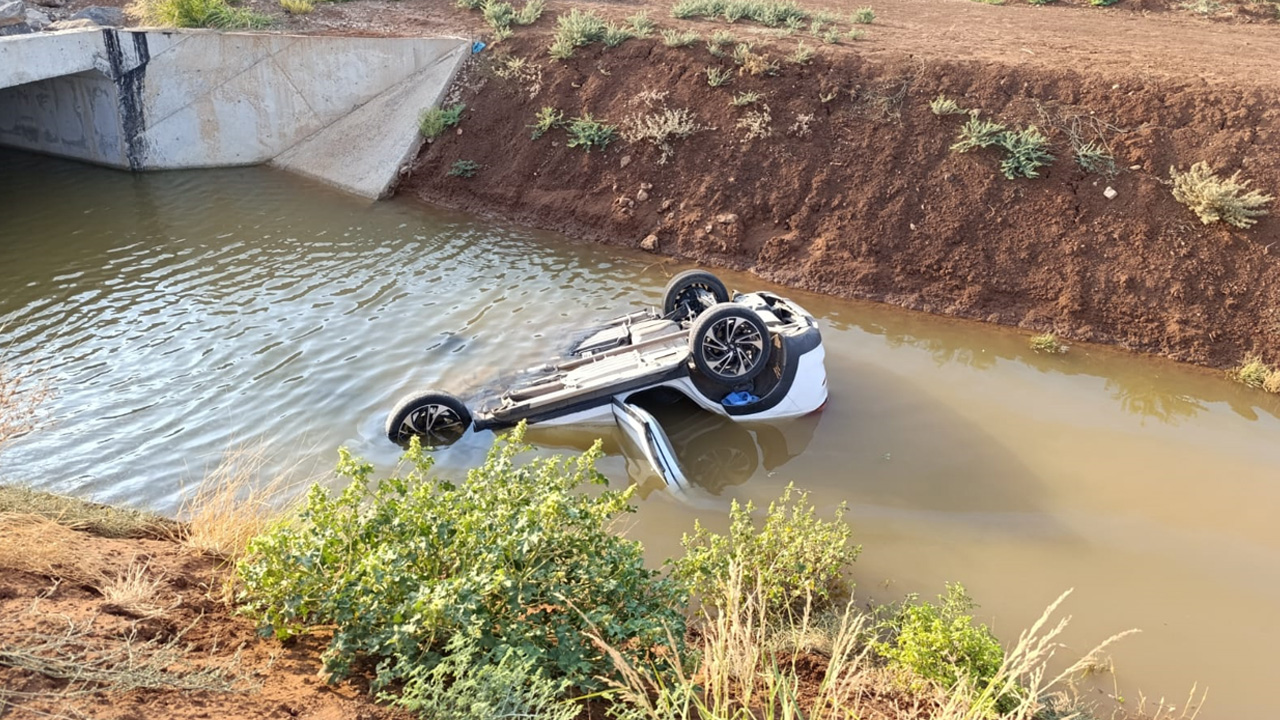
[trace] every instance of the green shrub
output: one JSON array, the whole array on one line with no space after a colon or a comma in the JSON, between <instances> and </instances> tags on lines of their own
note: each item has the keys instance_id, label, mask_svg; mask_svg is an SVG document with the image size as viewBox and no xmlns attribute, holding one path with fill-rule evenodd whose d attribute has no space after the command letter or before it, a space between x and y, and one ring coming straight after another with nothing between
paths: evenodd
<instances>
[{"instance_id":1,"label":"green shrub","mask_svg":"<svg viewBox=\"0 0 1280 720\"><path fill-rule=\"evenodd\" d=\"M566 130L569 136L567 147L583 147L588 153L594 146L603 151L617 135L616 127L599 122L588 113L584 113L582 116L573 119L566 126Z\"/></svg>"},{"instance_id":2,"label":"green shrub","mask_svg":"<svg viewBox=\"0 0 1280 720\"><path fill-rule=\"evenodd\" d=\"M802 20L808 17L808 13L794 2L774 0L679 0L671 9L673 17L684 19L695 18L712 18L721 17L731 23L745 19L770 27L793 26L796 20Z\"/></svg>"},{"instance_id":3,"label":"green shrub","mask_svg":"<svg viewBox=\"0 0 1280 720\"><path fill-rule=\"evenodd\" d=\"M563 113L558 109L548 106L543 106L535 116L535 124L528 126L532 130L531 139L538 139L552 128L562 126L564 118Z\"/></svg>"},{"instance_id":4,"label":"green shrub","mask_svg":"<svg viewBox=\"0 0 1280 720\"><path fill-rule=\"evenodd\" d=\"M789 62L801 65L806 65L810 63L816 55L816 51L807 45L802 41L800 41L791 55L787 58Z\"/></svg>"},{"instance_id":5,"label":"green shrub","mask_svg":"<svg viewBox=\"0 0 1280 720\"><path fill-rule=\"evenodd\" d=\"M1097 7L1106 7L1117 3L1120 0L1089 0L1091 5Z\"/></svg>"},{"instance_id":6,"label":"green shrub","mask_svg":"<svg viewBox=\"0 0 1280 720\"><path fill-rule=\"evenodd\" d=\"M482 5L482 15L486 23L491 27L497 30L509 29L516 16L516 12L513 6L508 2L497 0L489 0Z\"/></svg>"},{"instance_id":7,"label":"green shrub","mask_svg":"<svg viewBox=\"0 0 1280 720\"><path fill-rule=\"evenodd\" d=\"M1047 5L1055 1L1053 0L1028 0L1028 4L1039 6Z\"/></svg>"},{"instance_id":8,"label":"green shrub","mask_svg":"<svg viewBox=\"0 0 1280 720\"><path fill-rule=\"evenodd\" d=\"M1029 345L1032 350L1038 353L1053 354L1062 354L1067 352L1068 347L1059 340L1054 333L1042 333L1031 337L1029 341Z\"/></svg>"},{"instance_id":9,"label":"green shrub","mask_svg":"<svg viewBox=\"0 0 1280 720\"><path fill-rule=\"evenodd\" d=\"M920 601L917 595L910 595L879 628L886 638L873 643L873 649L895 666L907 669L918 679L934 682L946 690L956 686L962 676L978 690L984 689L999 672L1004 656L1001 646L985 625L974 624L971 612L976 607L960 584L948 584L946 594L939 596L938 604Z\"/></svg>"},{"instance_id":10,"label":"green shrub","mask_svg":"<svg viewBox=\"0 0 1280 720\"><path fill-rule=\"evenodd\" d=\"M1193 165L1187 173L1181 173L1171 166L1172 192L1175 199L1196 213L1204 225L1222 221L1241 229L1246 229L1257 223L1256 218L1269 213L1264 207L1275 199L1258 191L1248 189L1249 181L1240 181L1238 172L1225 179L1218 177L1207 163L1201 162Z\"/></svg>"},{"instance_id":11,"label":"green shrub","mask_svg":"<svg viewBox=\"0 0 1280 720\"><path fill-rule=\"evenodd\" d=\"M643 11L634 15L627 17L626 21L630 28L634 37L643 38L647 38L653 33L656 28L656 23L648 16L647 12Z\"/></svg>"},{"instance_id":12,"label":"green shrub","mask_svg":"<svg viewBox=\"0 0 1280 720\"><path fill-rule=\"evenodd\" d=\"M606 46L611 48L616 47L627 40L637 37L635 33L628 27L611 24L607 24L601 40Z\"/></svg>"},{"instance_id":13,"label":"green shrub","mask_svg":"<svg viewBox=\"0 0 1280 720\"><path fill-rule=\"evenodd\" d=\"M720 87L728 84L731 79L731 71L722 68L709 66L705 69L708 85L712 87Z\"/></svg>"},{"instance_id":14,"label":"green shrub","mask_svg":"<svg viewBox=\"0 0 1280 720\"><path fill-rule=\"evenodd\" d=\"M734 95L730 102L732 106L739 107L744 107L759 102L762 98L761 93L753 91L746 91Z\"/></svg>"},{"instance_id":15,"label":"green shrub","mask_svg":"<svg viewBox=\"0 0 1280 720\"><path fill-rule=\"evenodd\" d=\"M312 0L279 0L279 5L288 13L292 15L304 15L313 12L315 8Z\"/></svg>"},{"instance_id":16,"label":"green shrub","mask_svg":"<svg viewBox=\"0 0 1280 720\"><path fill-rule=\"evenodd\" d=\"M673 29L667 29L660 32L664 45L675 48L689 46L698 41L700 35L695 31L686 31L684 32Z\"/></svg>"},{"instance_id":17,"label":"green shrub","mask_svg":"<svg viewBox=\"0 0 1280 720\"><path fill-rule=\"evenodd\" d=\"M1228 371L1227 376L1235 381L1255 389L1263 389L1273 393L1280 392L1280 370L1273 369L1256 356L1250 355L1239 365Z\"/></svg>"},{"instance_id":18,"label":"green shrub","mask_svg":"<svg viewBox=\"0 0 1280 720\"><path fill-rule=\"evenodd\" d=\"M750 503L743 507L734 500L730 512L731 526L728 536L714 534L695 521L694 533L683 537L684 556L673 562L673 577L685 582L708 605L720 606L725 602L725 588L731 564L740 568L746 578L759 578L767 612L778 617L801 609L811 599L813 612L823 610L847 588L845 575L861 550L850 543L851 529L843 519L845 505L838 506L834 519L829 521L818 518L806 492L797 492L789 484L780 499L769 506L763 525L757 528L751 516L756 507Z\"/></svg>"},{"instance_id":19,"label":"green shrub","mask_svg":"<svg viewBox=\"0 0 1280 720\"><path fill-rule=\"evenodd\" d=\"M937 116L941 116L967 114L967 110L960 108L956 102L944 95L941 94L930 102L930 109L933 114Z\"/></svg>"},{"instance_id":20,"label":"green shrub","mask_svg":"<svg viewBox=\"0 0 1280 720\"><path fill-rule=\"evenodd\" d=\"M473 178L480 166L474 161L465 159L461 159L453 162L447 176L466 178Z\"/></svg>"},{"instance_id":21,"label":"green shrub","mask_svg":"<svg viewBox=\"0 0 1280 720\"><path fill-rule=\"evenodd\" d=\"M1117 170L1114 156L1105 145L1093 141L1086 143L1073 143L1073 152L1076 163L1083 169L1087 171L1110 176L1115 174Z\"/></svg>"},{"instance_id":22,"label":"green shrub","mask_svg":"<svg viewBox=\"0 0 1280 720\"><path fill-rule=\"evenodd\" d=\"M1011 180L1018 177L1033 178L1039 177L1039 170L1051 164L1055 158L1049 151L1049 140L1034 125L1017 131L1006 131L999 136L998 144L1007 153L1000 166L1005 177Z\"/></svg>"},{"instance_id":23,"label":"green shrub","mask_svg":"<svg viewBox=\"0 0 1280 720\"><path fill-rule=\"evenodd\" d=\"M592 13L573 8L569 13L560 15L557 20L557 30L551 48L551 55L558 59L566 59L573 56L575 49L602 40L608 28L604 20Z\"/></svg>"},{"instance_id":24,"label":"green shrub","mask_svg":"<svg viewBox=\"0 0 1280 720\"><path fill-rule=\"evenodd\" d=\"M522 8L515 15L513 19L515 24L522 26L530 25L536 22L541 16L545 9L545 0L528 0Z\"/></svg>"},{"instance_id":25,"label":"green shrub","mask_svg":"<svg viewBox=\"0 0 1280 720\"><path fill-rule=\"evenodd\" d=\"M975 111L961 128L957 142L952 145L950 149L955 152L967 152L974 149L990 147L999 143L1001 135L1006 131L1005 125L991 121L982 120Z\"/></svg>"},{"instance_id":26,"label":"green shrub","mask_svg":"<svg viewBox=\"0 0 1280 720\"><path fill-rule=\"evenodd\" d=\"M447 108L434 108L423 111L419 119L419 128L422 135L429 139L438 138L446 130L457 125L460 121L461 115L465 108L465 104L457 104Z\"/></svg>"},{"instance_id":27,"label":"green shrub","mask_svg":"<svg viewBox=\"0 0 1280 720\"><path fill-rule=\"evenodd\" d=\"M146 25L160 27L231 29L260 29L270 26L273 20L268 16L245 8L235 7L225 0L136 0L127 7L128 14Z\"/></svg>"},{"instance_id":28,"label":"green shrub","mask_svg":"<svg viewBox=\"0 0 1280 720\"><path fill-rule=\"evenodd\" d=\"M861 7L853 12L852 21L856 24L870 24L874 22L875 13L872 7Z\"/></svg>"},{"instance_id":29,"label":"green shrub","mask_svg":"<svg viewBox=\"0 0 1280 720\"><path fill-rule=\"evenodd\" d=\"M526 450L523 425L495 444L485 462L456 483L432 475L432 461L415 438L402 460L409 473L372 481L373 467L341 451L337 473L351 483L336 496L319 484L312 487L298 515L252 541L237 569L245 609L268 631L285 638L319 625L332 629L332 638L322 658L330 678L344 677L358 659L377 662L376 691L400 683L405 703L429 702L437 682L471 676L485 666L498 665L497 674L537 670L542 678L585 690L600 686L600 678L612 676L612 664L583 633L590 629L633 661L654 664L678 656L681 648L666 648L670 637L683 638L686 595L680 585L645 567L641 544L609 532L620 516L635 509L629 503L634 490L583 492L584 484L608 484L593 466L601 454L599 444L575 459L539 458L518 466L515 458ZM460 643L468 652L434 676L431 672L459 652Z\"/></svg>"}]
</instances>

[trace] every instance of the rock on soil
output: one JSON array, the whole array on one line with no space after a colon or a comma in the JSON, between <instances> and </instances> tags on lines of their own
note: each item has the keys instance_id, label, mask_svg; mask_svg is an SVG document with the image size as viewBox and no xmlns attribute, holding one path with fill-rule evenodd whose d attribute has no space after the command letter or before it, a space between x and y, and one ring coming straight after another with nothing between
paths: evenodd
<instances>
[{"instance_id":1,"label":"rock on soil","mask_svg":"<svg viewBox=\"0 0 1280 720\"><path fill-rule=\"evenodd\" d=\"M25 21L27 25L37 31L46 29L52 22L48 15L32 8L27 8L25 16Z\"/></svg>"},{"instance_id":2,"label":"rock on soil","mask_svg":"<svg viewBox=\"0 0 1280 720\"><path fill-rule=\"evenodd\" d=\"M20 0L11 0L8 2L0 2L0 27L10 26L24 22L25 18L25 6Z\"/></svg>"},{"instance_id":3,"label":"rock on soil","mask_svg":"<svg viewBox=\"0 0 1280 720\"><path fill-rule=\"evenodd\" d=\"M71 20L87 19L102 27L123 27L125 23L125 17L123 11L118 7L93 6L82 9L71 16Z\"/></svg>"}]
</instances>

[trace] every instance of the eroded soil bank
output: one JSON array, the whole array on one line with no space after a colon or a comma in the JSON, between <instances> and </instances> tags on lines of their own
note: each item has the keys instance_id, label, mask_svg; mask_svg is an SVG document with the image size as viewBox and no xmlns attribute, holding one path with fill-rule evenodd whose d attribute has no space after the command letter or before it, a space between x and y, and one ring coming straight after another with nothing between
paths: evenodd
<instances>
[{"instance_id":1,"label":"eroded soil bank","mask_svg":"<svg viewBox=\"0 0 1280 720\"><path fill-rule=\"evenodd\" d=\"M1280 361L1279 218L1264 217L1250 230L1204 225L1170 195L1170 170L1205 160L1227 175L1237 170L1263 192L1280 193L1280 96L1271 77L1246 61L1252 54L1268 58L1266 37L1208 35L1197 53L1171 43L1156 53L1161 33L1194 35L1196 28L1131 16L1116 29L1117 56L1091 66L1088 51L1018 63L1003 45L981 55L949 55L935 42L911 53L908 40L870 25L869 39L826 46L806 65L786 61L800 41L724 23L686 23L704 39L685 48L669 48L657 37L582 48L567 62L549 58L550 19L482 53L460 79L455 98L467 106L459 129L426 146L400 192L440 205L499 217L597 242L634 247L653 234L657 253L702 264L748 270L768 280L837 295L875 300L921 311L1022 327L1218 367L1233 365L1250 353ZM995 148L961 154L950 150L965 116L936 117L928 103L941 93L1010 127L1035 125L1050 138L1056 160L1040 178L1007 180ZM665 109L689 109L703 129L673 144L670 161L651 143L615 141L602 151L568 147L563 129L530 139L535 115L544 106L617 124ZM742 73L731 57L713 57L704 41L716 30L729 30L779 66L776 75ZM1088 172L1073 161L1072 139L1106 145L1115 156L1115 174ZM1083 12L1054 15L1061 26L1081 17L1081 47L1107 41L1096 18ZM985 17L961 7L953 33L962 39L966 24L980 29ZM1216 52L1234 58L1202 77L1197 68ZM447 174L458 159L480 166L471 179ZM726 86L709 87L708 67L732 73ZM1047 20L1011 7L1005 23ZM738 108L730 101L743 92L760 93L759 101ZM753 115L765 134L751 139L744 123ZM1030 58L1041 46L1017 35ZM1121 68L1125 53L1134 54L1134 72Z\"/></svg>"}]
</instances>

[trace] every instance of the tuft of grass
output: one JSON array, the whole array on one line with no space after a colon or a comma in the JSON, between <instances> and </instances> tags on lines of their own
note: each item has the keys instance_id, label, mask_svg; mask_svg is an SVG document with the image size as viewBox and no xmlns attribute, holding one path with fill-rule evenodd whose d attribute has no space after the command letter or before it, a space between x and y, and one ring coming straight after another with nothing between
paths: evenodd
<instances>
[{"instance_id":1,"label":"tuft of grass","mask_svg":"<svg viewBox=\"0 0 1280 720\"><path fill-rule=\"evenodd\" d=\"M866 32L860 29L852 28L844 35L851 41L857 41L866 37Z\"/></svg>"},{"instance_id":2,"label":"tuft of grass","mask_svg":"<svg viewBox=\"0 0 1280 720\"><path fill-rule=\"evenodd\" d=\"M569 13L560 15L557 20L557 29L550 50L552 57L563 60L572 57L576 49L603 40L609 26L603 19L593 13L573 8Z\"/></svg>"},{"instance_id":3,"label":"tuft of grass","mask_svg":"<svg viewBox=\"0 0 1280 720\"><path fill-rule=\"evenodd\" d=\"M227 0L134 0L126 9L126 13L132 18L146 25L158 27L207 28L228 30L233 29L262 29L270 26L272 21L269 16L244 8L232 6Z\"/></svg>"},{"instance_id":4,"label":"tuft of grass","mask_svg":"<svg viewBox=\"0 0 1280 720\"><path fill-rule=\"evenodd\" d=\"M180 512L186 523L182 541L185 546L199 553L232 561L241 557L250 539L266 530L288 509L280 505L280 499L290 495L299 482L283 472L264 479L267 463L265 451L260 447L241 446L227 450L217 464L201 478L194 491L184 499Z\"/></svg>"},{"instance_id":5,"label":"tuft of grass","mask_svg":"<svg viewBox=\"0 0 1280 720\"><path fill-rule=\"evenodd\" d=\"M178 523L149 512L100 504L64 495L56 494L16 485L0 485L0 516L34 516L71 529L107 538L170 538L180 534L181 528Z\"/></svg>"},{"instance_id":6,"label":"tuft of grass","mask_svg":"<svg viewBox=\"0 0 1280 720\"><path fill-rule=\"evenodd\" d=\"M608 24L601 38L601 42L610 48L617 47L627 40L637 37L633 30L628 27L618 25Z\"/></svg>"},{"instance_id":7,"label":"tuft of grass","mask_svg":"<svg viewBox=\"0 0 1280 720\"><path fill-rule=\"evenodd\" d=\"M792 0L679 0L672 8L671 12L674 17L682 19L701 18L711 19L719 17L730 23L734 23L740 20L747 20L772 28L785 26L790 27L798 20L804 20L809 14Z\"/></svg>"},{"instance_id":8,"label":"tuft of grass","mask_svg":"<svg viewBox=\"0 0 1280 720\"><path fill-rule=\"evenodd\" d=\"M700 36L696 31L681 31L674 29L666 29L661 32L662 42L668 47L677 48L690 46L698 41Z\"/></svg>"},{"instance_id":9,"label":"tuft of grass","mask_svg":"<svg viewBox=\"0 0 1280 720\"><path fill-rule=\"evenodd\" d=\"M1035 335L1030 338L1029 345L1032 350L1038 353L1051 354L1062 354L1067 352L1068 346L1061 342L1054 333L1049 332Z\"/></svg>"},{"instance_id":10,"label":"tuft of grass","mask_svg":"<svg viewBox=\"0 0 1280 720\"><path fill-rule=\"evenodd\" d=\"M969 113L966 109L960 108L956 102L944 95L941 94L931 101L929 106L932 113L937 116L960 115Z\"/></svg>"},{"instance_id":11,"label":"tuft of grass","mask_svg":"<svg viewBox=\"0 0 1280 720\"><path fill-rule=\"evenodd\" d=\"M1039 6L1048 5L1056 0L1027 0L1030 5Z\"/></svg>"},{"instance_id":12,"label":"tuft of grass","mask_svg":"<svg viewBox=\"0 0 1280 720\"><path fill-rule=\"evenodd\" d=\"M529 0L525 4L512 18L514 23L521 26L527 26L536 22L542 15L545 10L546 5L545 0Z\"/></svg>"},{"instance_id":13,"label":"tuft of grass","mask_svg":"<svg viewBox=\"0 0 1280 720\"><path fill-rule=\"evenodd\" d=\"M787 58L789 62L800 65L806 65L811 63L816 54L816 50L808 46L802 41L800 41L791 55Z\"/></svg>"},{"instance_id":14,"label":"tuft of grass","mask_svg":"<svg viewBox=\"0 0 1280 720\"><path fill-rule=\"evenodd\" d=\"M279 0L279 6L291 15L305 15L313 12L315 8L312 0Z\"/></svg>"},{"instance_id":15,"label":"tuft of grass","mask_svg":"<svg viewBox=\"0 0 1280 720\"><path fill-rule=\"evenodd\" d=\"M468 159L461 159L454 162L447 174L449 177L459 177L468 179L473 177L481 166L473 161Z\"/></svg>"},{"instance_id":16,"label":"tuft of grass","mask_svg":"<svg viewBox=\"0 0 1280 720\"><path fill-rule=\"evenodd\" d=\"M734 95L730 102L732 106L739 107L744 107L759 102L763 97L761 93L753 91L745 91Z\"/></svg>"},{"instance_id":17,"label":"tuft of grass","mask_svg":"<svg viewBox=\"0 0 1280 720\"><path fill-rule=\"evenodd\" d=\"M1095 7L1107 7L1116 4L1120 0L1089 0L1090 4Z\"/></svg>"},{"instance_id":18,"label":"tuft of grass","mask_svg":"<svg viewBox=\"0 0 1280 720\"><path fill-rule=\"evenodd\" d=\"M137 618L153 617L164 612L157 601L164 578L149 572L149 566L145 561L141 562L135 557L123 572L112 575L104 575L96 586L104 601L108 610Z\"/></svg>"},{"instance_id":19,"label":"tuft of grass","mask_svg":"<svg viewBox=\"0 0 1280 720\"><path fill-rule=\"evenodd\" d=\"M539 110L535 116L535 121L533 125L528 126L531 130L531 139L536 140L553 128L563 126L564 116L562 112L554 107L545 106Z\"/></svg>"},{"instance_id":20,"label":"tuft of grass","mask_svg":"<svg viewBox=\"0 0 1280 720\"><path fill-rule=\"evenodd\" d=\"M588 113L584 114L570 121L565 127L569 137L567 147L581 147L589 153L594 146L602 151L617 137L617 128L600 122Z\"/></svg>"},{"instance_id":21,"label":"tuft of grass","mask_svg":"<svg viewBox=\"0 0 1280 720\"><path fill-rule=\"evenodd\" d=\"M460 121L462 112L465 108L465 104L456 104L448 108L441 107L424 110L419 117L419 130L424 137L432 140L438 138L449 128L456 126Z\"/></svg>"},{"instance_id":22,"label":"tuft of grass","mask_svg":"<svg viewBox=\"0 0 1280 720\"><path fill-rule=\"evenodd\" d=\"M875 13L872 7L867 6L856 9L852 16L852 22L856 24L870 24L874 22L875 17Z\"/></svg>"},{"instance_id":23,"label":"tuft of grass","mask_svg":"<svg viewBox=\"0 0 1280 720\"><path fill-rule=\"evenodd\" d=\"M1246 356L1241 364L1227 371L1227 376L1231 379L1252 388L1265 390L1272 393L1280 393L1280 369L1273 368L1254 355Z\"/></svg>"},{"instance_id":24,"label":"tuft of grass","mask_svg":"<svg viewBox=\"0 0 1280 720\"><path fill-rule=\"evenodd\" d=\"M839 44L842 35L838 28L834 27L834 26L820 33L820 37L824 43L831 44Z\"/></svg>"},{"instance_id":25,"label":"tuft of grass","mask_svg":"<svg viewBox=\"0 0 1280 720\"><path fill-rule=\"evenodd\" d=\"M740 68L740 72L756 76L766 75L771 76L776 74L779 70L777 62L769 60L764 54L754 52L750 43L740 43L735 46L732 56L734 61Z\"/></svg>"},{"instance_id":26,"label":"tuft of grass","mask_svg":"<svg viewBox=\"0 0 1280 720\"><path fill-rule=\"evenodd\" d=\"M1251 228L1257 222L1256 218L1267 215L1266 206L1275 199L1271 196L1248 188L1250 181L1240 179L1238 171L1228 178L1220 178L1206 162L1200 162L1193 165L1187 173L1181 173L1171 166L1172 192L1175 199L1193 211L1205 225L1221 222L1243 229Z\"/></svg>"},{"instance_id":27,"label":"tuft of grass","mask_svg":"<svg viewBox=\"0 0 1280 720\"><path fill-rule=\"evenodd\" d=\"M721 68L712 66L708 66L705 70L708 85L712 87L720 87L728 84L731 79L731 71Z\"/></svg>"},{"instance_id":28,"label":"tuft of grass","mask_svg":"<svg viewBox=\"0 0 1280 720\"><path fill-rule=\"evenodd\" d=\"M648 15L646 11L642 11L626 18L626 22L630 28L634 37L641 38L648 38L656 29L656 24Z\"/></svg>"}]
</instances>

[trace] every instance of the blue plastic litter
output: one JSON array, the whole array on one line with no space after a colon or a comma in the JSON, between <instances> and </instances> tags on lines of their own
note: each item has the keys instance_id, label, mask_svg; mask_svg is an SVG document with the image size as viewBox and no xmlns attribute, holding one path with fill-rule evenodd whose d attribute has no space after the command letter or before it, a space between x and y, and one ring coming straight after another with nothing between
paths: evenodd
<instances>
[{"instance_id":1,"label":"blue plastic litter","mask_svg":"<svg viewBox=\"0 0 1280 720\"><path fill-rule=\"evenodd\" d=\"M480 53L486 46L485 42L479 41L474 41L471 48L471 53L476 54Z\"/></svg>"},{"instance_id":2,"label":"blue plastic litter","mask_svg":"<svg viewBox=\"0 0 1280 720\"><path fill-rule=\"evenodd\" d=\"M726 406L739 406L748 405L758 401L758 397L747 391L737 391L729 394L722 399L722 404Z\"/></svg>"}]
</instances>

